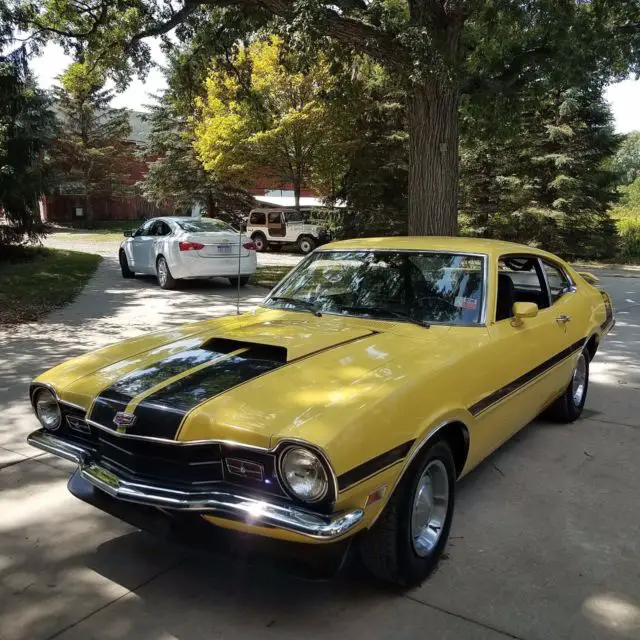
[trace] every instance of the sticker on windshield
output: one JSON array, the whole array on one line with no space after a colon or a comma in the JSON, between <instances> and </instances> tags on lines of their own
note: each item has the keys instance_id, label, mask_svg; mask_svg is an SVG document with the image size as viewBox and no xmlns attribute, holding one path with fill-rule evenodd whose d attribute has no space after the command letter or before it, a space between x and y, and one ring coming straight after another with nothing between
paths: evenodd
<instances>
[{"instance_id":1,"label":"sticker on windshield","mask_svg":"<svg viewBox=\"0 0 640 640\"><path fill-rule=\"evenodd\" d=\"M454 305L458 308L468 310L477 310L478 301L476 299L465 297L460 296L455 298Z\"/></svg>"}]
</instances>

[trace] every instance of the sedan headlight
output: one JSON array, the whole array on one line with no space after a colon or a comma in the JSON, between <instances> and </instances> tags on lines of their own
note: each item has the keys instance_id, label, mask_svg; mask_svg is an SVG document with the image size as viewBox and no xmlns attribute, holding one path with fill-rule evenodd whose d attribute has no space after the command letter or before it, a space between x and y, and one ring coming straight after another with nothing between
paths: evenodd
<instances>
[{"instance_id":1,"label":"sedan headlight","mask_svg":"<svg viewBox=\"0 0 640 640\"><path fill-rule=\"evenodd\" d=\"M280 465L282 478L290 492L297 498L306 502L315 502L322 499L326 495L328 488L328 479L326 470L319 456L309 450L299 447L291 447L285 451L282 456Z\"/></svg>"},{"instance_id":2,"label":"sedan headlight","mask_svg":"<svg viewBox=\"0 0 640 640\"><path fill-rule=\"evenodd\" d=\"M54 430L58 429L62 421L62 414L58 403L53 393L46 389L37 390L34 400L34 405L36 414L43 427L49 430Z\"/></svg>"}]
</instances>

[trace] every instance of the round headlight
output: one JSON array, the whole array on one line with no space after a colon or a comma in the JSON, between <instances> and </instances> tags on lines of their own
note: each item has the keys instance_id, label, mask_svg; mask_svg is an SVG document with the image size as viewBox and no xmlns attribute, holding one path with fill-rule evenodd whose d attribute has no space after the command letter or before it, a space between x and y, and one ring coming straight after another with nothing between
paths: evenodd
<instances>
[{"instance_id":1,"label":"round headlight","mask_svg":"<svg viewBox=\"0 0 640 640\"><path fill-rule=\"evenodd\" d=\"M55 430L59 428L62 420L61 410L55 397L47 388L37 391L34 404L36 414L43 427L49 430Z\"/></svg>"},{"instance_id":2,"label":"round headlight","mask_svg":"<svg viewBox=\"0 0 640 640\"><path fill-rule=\"evenodd\" d=\"M285 452L281 461L281 468L283 479L291 493L301 500L308 502L314 502L323 498L326 494L328 487L327 473L319 457L311 451L298 447L292 447Z\"/></svg>"}]
</instances>

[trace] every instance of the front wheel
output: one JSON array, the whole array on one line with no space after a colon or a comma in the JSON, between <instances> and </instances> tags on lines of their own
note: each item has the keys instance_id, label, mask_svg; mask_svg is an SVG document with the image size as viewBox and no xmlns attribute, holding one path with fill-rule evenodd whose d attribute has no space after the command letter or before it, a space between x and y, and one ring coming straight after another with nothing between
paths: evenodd
<instances>
[{"instance_id":1,"label":"front wheel","mask_svg":"<svg viewBox=\"0 0 640 640\"><path fill-rule=\"evenodd\" d=\"M553 403L546 412L549 418L555 421L563 423L571 423L580 417L586 400L589 378L589 356L585 348L580 355L574 368L571 379L562 396Z\"/></svg>"},{"instance_id":2,"label":"front wheel","mask_svg":"<svg viewBox=\"0 0 640 640\"><path fill-rule=\"evenodd\" d=\"M161 288L166 289L175 289L177 282L173 277L171 273L167 262L164 256L160 256L157 261L156 269L158 282Z\"/></svg>"},{"instance_id":3,"label":"front wheel","mask_svg":"<svg viewBox=\"0 0 640 640\"><path fill-rule=\"evenodd\" d=\"M239 286L243 287L247 285L249 281L249 276L241 276L240 278L234 277L230 277L229 279L232 286L237 288L239 284Z\"/></svg>"},{"instance_id":4,"label":"front wheel","mask_svg":"<svg viewBox=\"0 0 640 640\"><path fill-rule=\"evenodd\" d=\"M127 259L126 254L123 249L119 253L119 261L121 269L122 277L126 279L134 278L135 274L129 267Z\"/></svg>"},{"instance_id":5,"label":"front wheel","mask_svg":"<svg viewBox=\"0 0 640 640\"><path fill-rule=\"evenodd\" d=\"M369 572L383 581L404 587L417 585L427 578L437 565L446 545L451 526L455 502L455 490L456 472L454 459L450 448L446 442L440 441L429 447L407 472L394 492L378 520L360 541L360 556Z\"/></svg>"}]
</instances>

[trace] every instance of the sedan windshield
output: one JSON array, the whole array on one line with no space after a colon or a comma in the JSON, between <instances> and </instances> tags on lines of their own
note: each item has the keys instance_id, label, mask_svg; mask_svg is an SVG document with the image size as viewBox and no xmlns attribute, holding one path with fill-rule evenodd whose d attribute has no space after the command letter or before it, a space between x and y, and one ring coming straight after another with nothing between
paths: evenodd
<instances>
[{"instance_id":1,"label":"sedan windshield","mask_svg":"<svg viewBox=\"0 0 640 640\"><path fill-rule=\"evenodd\" d=\"M439 323L448 324L479 324L482 320L483 297L485 293L484 278L484 257L440 252L365 251L324 251L314 253L275 289L266 302L268 306L311 311L317 314L327 313L414 322L421 324Z\"/></svg>"},{"instance_id":2,"label":"sedan windshield","mask_svg":"<svg viewBox=\"0 0 640 640\"><path fill-rule=\"evenodd\" d=\"M192 220L180 220L176 221L179 227L185 231L190 232L219 232L226 231L235 232L235 230L227 223L217 219L195 218Z\"/></svg>"}]
</instances>

